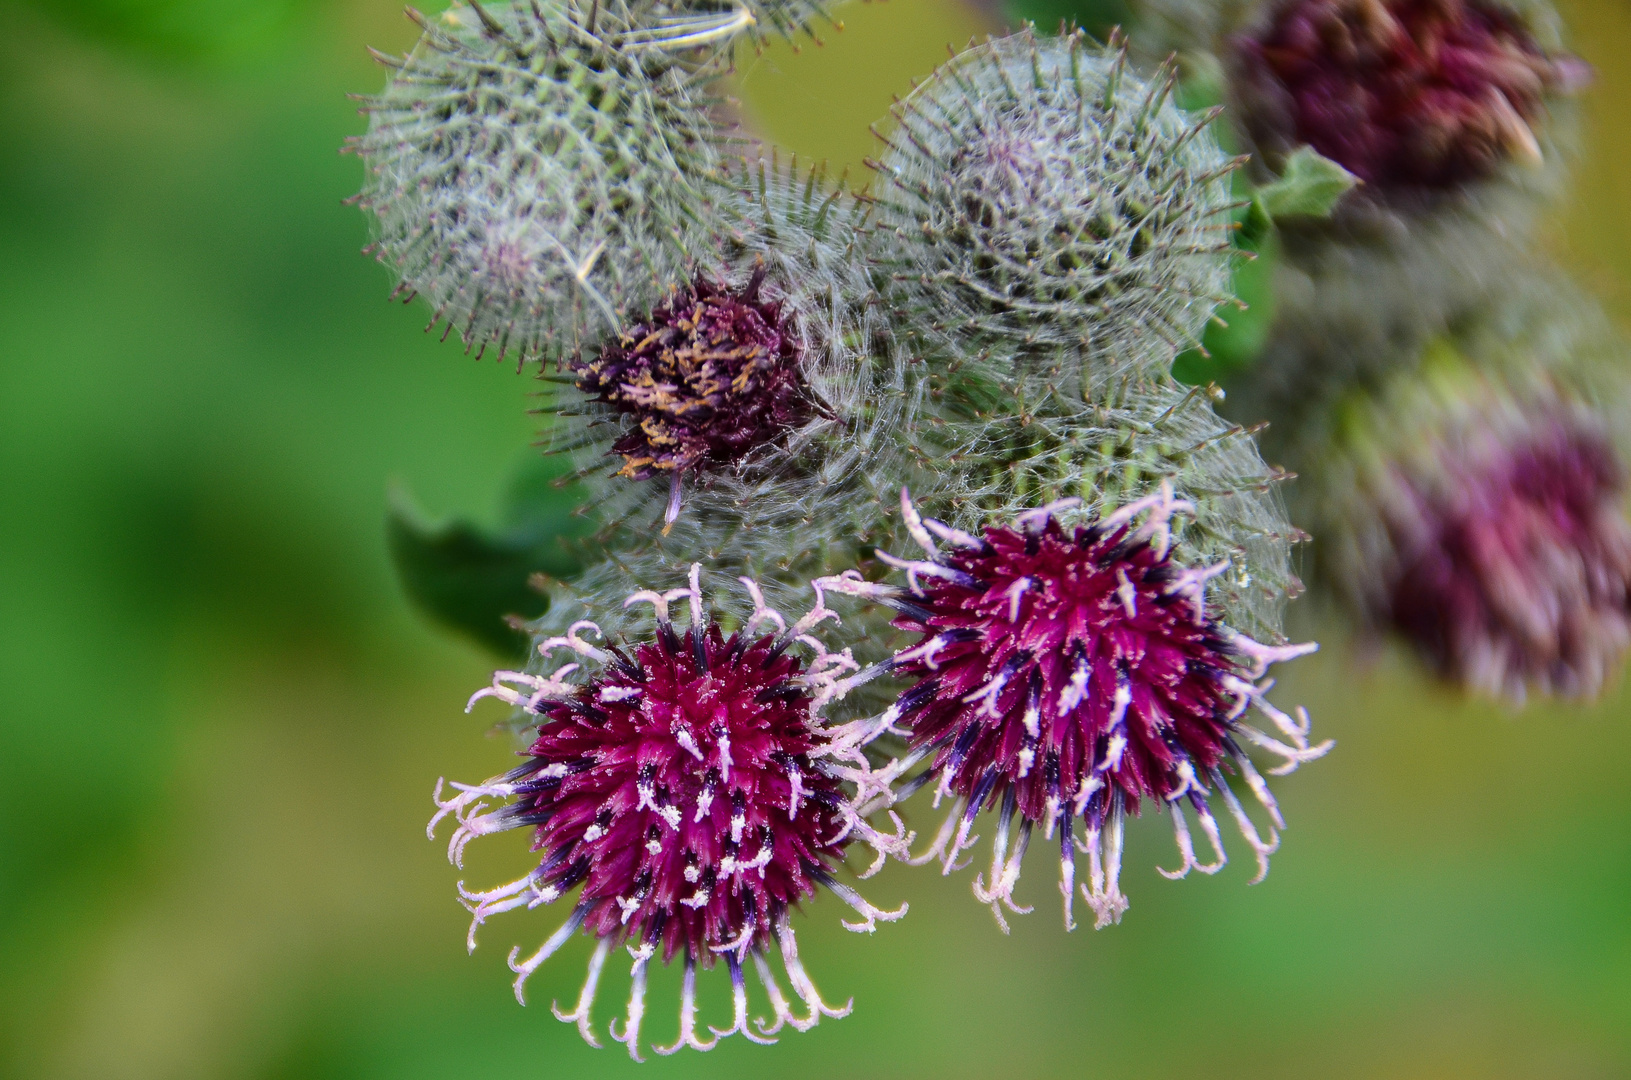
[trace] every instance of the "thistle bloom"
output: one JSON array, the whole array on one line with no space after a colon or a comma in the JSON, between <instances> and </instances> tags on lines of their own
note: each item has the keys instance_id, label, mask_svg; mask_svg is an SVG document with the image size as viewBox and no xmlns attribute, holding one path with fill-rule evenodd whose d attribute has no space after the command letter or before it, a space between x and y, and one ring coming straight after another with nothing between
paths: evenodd
<instances>
[{"instance_id":1,"label":"thistle bloom","mask_svg":"<svg viewBox=\"0 0 1631 1080\"><path fill-rule=\"evenodd\" d=\"M1066 927L1071 929L1076 848L1088 854L1090 877L1081 887L1100 927L1119 920L1128 903L1119 888L1124 819L1149 799L1170 809L1182 865L1169 878L1218 871L1226 861L1210 800L1222 799L1257 856L1260 881L1285 823L1262 777L1242 747L1242 739L1282 758L1276 776L1326 753L1333 743L1309 744L1307 714L1286 715L1265 700L1261 679L1270 664L1312 652L1316 645L1264 646L1207 617L1205 585L1228 564L1188 569L1171 560L1171 519L1193 509L1163 488L1087 525L1066 530L1055 516L1079 500L1063 500L1024 514L1013 526L989 525L981 538L920 517L903 491L907 526L928 557L917 561L879 555L907 573L906 591L851 581L849 591L893 602L903 614L897 624L922 636L893 658L894 674L916 679L882 718L910 736L910 753L897 765L896 776L927 758L929 767L898 791L899 798L929 783L954 805L932 846L917 861L939 858L948 874L977 839L969 833L980 811L996 809L997 827L989 878L977 877L973 889L1006 929L1002 907L1021 913L1012 896L1034 825L1058 839ZM1266 840L1261 836L1223 775L1232 765L1274 822ZM1197 859L1183 806L1191 806L1216 855L1210 863ZM1250 706L1273 721L1278 737L1241 721Z\"/></svg>"},{"instance_id":2,"label":"thistle bloom","mask_svg":"<svg viewBox=\"0 0 1631 1080\"><path fill-rule=\"evenodd\" d=\"M590 1014L600 973L613 946L626 944L633 959L633 984L623 1028L611 1032L638 1061L648 963L684 958L679 1040L656 1050L670 1054L686 1044L703 1051L732 1033L763 1043L786 1023L800 1030L850 1010L825 1004L802 967L789 917L792 907L824 886L863 916L850 930L867 931L906 912L878 910L833 876L852 838L868 839L883 853L908 838L880 836L855 816L840 781L866 773L855 739L821 725L817 712L856 666L849 656L821 649L810 631L832 614L821 601L791 627L748 582L756 607L743 629L729 636L704 614L697 565L687 589L637 592L627 602L654 605L656 635L630 650L596 647L580 635L595 625L579 622L567 635L541 643L542 655L563 647L602 667L580 683L566 681L580 665L569 663L546 677L501 670L470 702L495 696L539 718L538 733L523 765L478 785L454 785L456 794L439 802L430 831L447 815L458 821L448 855L456 864L473 837L511 829L534 828L542 862L528 875L491 890L459 892L472 917L469 944L486 918L498 912L553 903L582 885L570 916L539 950L523 960L510 956L518 1001L528 977L580 927L598 942L576 1008L557 1017L576 1022L584 1038L595 1046ZM696 968L709 966L723 958L732 982L734 1023L705 1041L696 1034ZM749 1028L743 965L752 960L775 1015ZM794 993L808 1009L805 1017L794 1014L767 961L778 950ZM690 626L682 633L669 622L668 604L682 597L690 602ZM797 642L817 650L807 665L788 651ZM760 625L772 625L776 632L755 636Z\"/></svg>"},{"instance_id":3,"label":"thistle bloom","mask_svg":"<svg viewBox=\"0 0 1631 1080\"><path fill-rule=\"evenodd\" d=\"M645 318L607 340L594 359L574 364L579 389L634 421L610 449L625 460L618 474L639 480L666 473L676 494L684 473L735 462L807 416L810 406L799 369L802 353L801 340L776 301L764 295L765 269L760 265L743 288L734 291L698 273L693 283L677 289Z\"/></svg>"},{"instance_id":4,"label":"thistle bloom","mask_svg":"<svg viewBox=\"0 0 1631 1080\"><path fill-rule=\"evenodd\" d=\"M1381 190L1399 187L1448 188L1486 178L1508 160L1539 162L1543 152L1531 126L1542 119L1547 95L1575 92L1590 77L1587 65L1570 55L1545 51L1516 12L1488 0L1292 0L1279 6L1261 30L1235 40L1235 55L1246 124L1259 144L1274 153L1305 143Z\"/></svg>"}]
</instances>

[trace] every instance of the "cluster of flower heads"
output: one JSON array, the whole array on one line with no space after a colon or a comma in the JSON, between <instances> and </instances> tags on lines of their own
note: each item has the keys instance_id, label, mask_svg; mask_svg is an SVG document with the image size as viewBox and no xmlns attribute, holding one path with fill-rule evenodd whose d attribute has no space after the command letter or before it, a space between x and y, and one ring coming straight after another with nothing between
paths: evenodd
<instances>
[{"instance_id":1,"label":"cluster of flower heads","mask_svg":"<svg viewBox=\"0 0 1631 1080\"><path fill-rule=\"evenodd\" d=\"M1274 221L1272 295L1277 310L1266 346L1251 367L1227 379L1233 418L1271 422L1266 447L1303 479L1292 491L1292 518L1315 534L1314 578L1358 628L1392 632L1445 680L1481 694L1520 702L1533 693L1592 698L1620 666L1626 648L1627 454L1625 349L1589 300L1529 249L1537 211L1557 201L1575 146L1572 101L1591 81L1590 67L1567 51L1547 0L1135 0L1134 41L1179 51L1185 69L1204 74L1241 143L1253 151L1246 173L1258 184L1279 183L1296 155L1315 151L1360 181L1326 217L1290 214Z\"/></svg>"},{"instance_id":2,"label":"cluster of flower heads","mask_svg":"<svg viewBox=\"0 0 1631 1080\"><path fill-rule=\"evenodd\" d=\"M1066 928L1079 895L1106 927L1128 909L1120 884L1126 818L1149 808L1172 816L1181 876L1225 865L1220 813L1232 817L1264 874L1286 823L1266 781L1326 753L1303 712L1270 704L1268 667L1314 650L1283 638L1281 609L1301 589L1289 562L1297 539L1251 431L1216 416L1216 392L1176 384L1169 369L1227 298L1232 159L1218 149L1207 113L1174 104L1175 67L1139 68L1123 40L1023 32L969 46L900 104L872 192L854 193L776 157L737 164L708 88L742 34L809 30L816 4L752 0L732 10L652 0L543 0L455 10L436 22L369 110L367 207L379 218L378 252L466 341L541 362L554 452L569 454L601 530L599 558L555 588L524 670L503 670L473 698L503 701L528 742L517 768L438 796L432 827L453 818L452 861L481 834L528 829L540 861L532 872L490 890L460 890L475 932L491 914L564 902L571 914L534 954L510 953L516 989L578 932L596 943L576 1008L556 1012L595 1042L591 1013L606 960L621 945L634 961L625 1016L610 1032L639 1057L649 965L679 961L684 971L675 1051L740 1033L757 1042L836 1014L806 975L791 923L796 906L824 891L856 910L863 932L906 912L875 907L845 881L855 843L872 850L862 878L892 859L959 869L982 813L994 823L991 865L971 886L1005 930L1034 829L1058 844ZM701 1034L698 970L727 969L732 1021ZM917 854L908 798L926 789L951 811ZM704 602L703 573L743 582L746 604ZM750 1020L749 963L761 981L767 1013Z\"/></svg>"}]
</instances>

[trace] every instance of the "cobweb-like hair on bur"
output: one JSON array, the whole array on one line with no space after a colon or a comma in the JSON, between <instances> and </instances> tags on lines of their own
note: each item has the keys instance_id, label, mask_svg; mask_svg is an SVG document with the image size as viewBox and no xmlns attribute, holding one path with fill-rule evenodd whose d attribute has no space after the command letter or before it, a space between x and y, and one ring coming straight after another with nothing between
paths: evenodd
<instances>
[{"instance_id":1,"label":"cobweb-like hair on bur","mask_svg":"<svg viewBox=\"0 0 1631 1080\"><path fill-rule=\"evenodd\" d=\"M400 277L396 295L424 296L444 337L456 330L469 349L517 354L523 361L571 352L584 336L616 323L627 306L647 303L684 263L698 223L709 217L703 180L717 167L719 137L706 84L725 63L720 47L751 22L736 12L670 15L670 6L642 0L538 0L452 8L434 20L408 9L424 34L403 59L375 54L394 71L383 93L364 102L370 130L349 143L368 168L365 186L356 201L375 216L375 241L368 250Z\"/></svg>"},{"instance_id":2,"label":"cobweb-like hair on bur","mask_svg":"<svg viewBox=\"0 0 1631 1080\"><path fill-rule=\"evenodd\" d=\"M1028 30L972 47L946 64L895 107L876 186L881 267L891 279L888 295L928 347L1012 380L1023 374L1003 367L1015 354L993 342L1079 348L1085 384L1074 388L1079 398L1104 374L1165 372L1177 352L1195 342L1215 307L1228 297L1230 173L1239 163L1220 152L1207 127L1216 113L1190 115L1170 102L1176 70L1164 65L1146 80L1130 65L1122 41L1099 47L1077 31L1054 39Z\"/></svg>"},{"instance_id":3,"label":"cobweb-like hair on bur","mask_svg":"<svg viewBox=\"0 0 1631 1080\"><path fill-rule=\"evenodd\" d=\"M1064 394L1050 397L1053 408L1031 412L1006 404L982 413L921 426L923 464L940 463L940 469L921 468L916 493L925 511L971 533L1061 499L1081 499L1081 508L1063 515L1103 513L1158 492L1165 482L1194 508L1194 516L1173 521L1174 557L1188 566L1211 566L1227 560L1230 568L1208 582L1207 599L1232 626L1265 642L1281 642L1284 604L1303 590L1291 564L1291 546L1305 537L1288 521L1278 487L1288 474L1262 460L1253 430L1223 420L1212 410L1213 389L1184 387L1170 380L1127 377L1105 388L1097 401L1070 404Z\"/></svg>"}]
</instances>

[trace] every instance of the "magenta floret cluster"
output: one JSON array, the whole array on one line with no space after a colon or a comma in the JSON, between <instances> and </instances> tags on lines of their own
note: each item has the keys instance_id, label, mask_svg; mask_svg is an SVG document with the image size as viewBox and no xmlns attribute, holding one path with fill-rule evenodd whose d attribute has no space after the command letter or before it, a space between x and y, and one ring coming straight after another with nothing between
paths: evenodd
<instances>
[{"instance_id":1,"label":"magenta floret cluster","mask_svg":"<svg viewBox=\"0 0 1631 1080\"><path fill-rule=\"evenodd\" d=\"M857 581L836 586L892 604L902 613L896 624L919 638L891 658L892 675L913 680L885 716L910 742L899 772L927 766L899 789L897 798L933 784L936 804L949 795L955 801L933 844L913 861L940 860L947 874L976 839L970 831L982 811L996 811L998 823L989 878L976 880L974 890L1006 928L1003 909L1022 912L1011 896L1035 825L1058 839L1066 926L1072 926L1076 850L1089 855L1089 880L1080 888L1100 927L1119 920L1128 903L1119 888L1124 819L1149 803L1170 812L1182 865L1167 876L1218 871L1227 862L1210 799L1221 797L1258 859L1260 879L1279 838L1273 829L1265 840L1229 786L1223 770L1239 773L1279 830L1286 825L1265 783L1240 744L1246 740L1281 758L1280 773L1327 753L1332 743L1309 744L1307 716L1285 714L1264 700L1259 682L1270 664L1314 651L1312 645L1266 646L1229 628L1206 612L1205 584L1229 566L1186 567L1173 560L1172 519L1194 509L1168 488L1068 530L1057 519L1078 500L1049 504L1008 525L990 524L979 537L921 517L903 492L903 512L927 559L906 560L879 553L908 577L905 590ZM1187 802L1213 849L1212 861L1198 860L1184 808ZM1273 721L1273 736L1243 721L1252 707Z\"/></svg>"},{"instance_id":2,"label":"magenta floret cluster","mask_svg":"<svg viewBox=\"0 0 1631 1080\"><path fill-rule=\"evenodd\" d=\"M603 965L611 948L626 944L635 964L626 1018L611 1033L638 1058L648 962L682 957L685 969L679 1040L657 1052L710 1048L716 1038L738 1033L765 1042L786 1023L800 1029L849 1010L825 1004L802 967L787 915L820 886L839 896L863 917L850 928L865 931L906 911L880 911L833 877L853 839L866 838L882 853L894 845L862 822L840 783L867 764L813 723L815 707L854 662L820 648L809 665L789 650L830 614L822 605L791 628L750 585L757 607L749 626L728 635L703 611L697 566L689 588L629 597L653 605L657 616L654 636L628 649L596 646L582 635L598 629L584 621L542 649L567 648L601 668L585 681L567 681L581 665L566 664L547 677L504 670L470 702L495 696L537 719L537 734L519 767L478 785L455 784L428 830L450 815L457 823L448 854L461 865L465 847L475 836L531 828L541 863L524 877L487 891L460 890L471 914L470 948L483 921L499 912L554 903L581 885L572 912L556 933L527 959L511 954L518 1000L530 975L580 929L598 941L578 1007L564 1015L594 1044L590 1014ZM721 961L729 969L735 1022L703 1039L697 1030L696 973ZM751 961L769 997L773 1016L749 1025L744 966ZM768 958L777 954L806 1016L796 1015L776 979ZM682 632L667 618L670 600L689 597L692 624ZM779 633L756 635L753 625L774 623Z\"/></svg>"}]
</instances>

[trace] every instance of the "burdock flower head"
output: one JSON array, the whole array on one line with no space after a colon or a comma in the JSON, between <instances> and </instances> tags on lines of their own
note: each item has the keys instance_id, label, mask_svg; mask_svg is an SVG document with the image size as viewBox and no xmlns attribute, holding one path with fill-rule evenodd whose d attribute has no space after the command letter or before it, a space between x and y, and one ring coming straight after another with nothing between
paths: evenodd
<instances>
[{"instance_id":1,"label":"burdock flower head","mask_svg":"<svg viewBox=\"0 0 1631 1080\"><path fill-rule=\"evenodd\" d=\"M742 288L732 289L697 273L692 283L676 289L647 316L606 341L596 357L574 364L579 389L634 421L611 449L625 460L618 474L639 480L666 473L677 494L684 473L734 463L803 420L812 406L800 372L803 345L778 301L764 294L765 270L761 264Z\"/></svg>"},{"instance_id":2,"label":"burdock flower head","mask_svg":"<svg viewBox=\"0 0 1631 1080\"><path fill-rule=\"evenodd\" d=\"M1625 518L1626 470L1612 438L1608 415L1548 371L1476 371L1450 344L1438 342L1415 377L1399 379L1376 400L1349 402L1340 433L1339 454L1319 484L1330 491L1331 566L1323 568L1353 602L1367 626L1401 633L1442 676L1481 693L1521 702L1528 690L1578 697L1595 696L1631 642L1631 527Z\"/></svg>"},{"instance_id":3,"label":"burdock flower head","mask_svg":"<svg viewBox=\"0 0 1631 1080\"><path fill-rule=\"evenodd\" d=\"M911 317L913 329L958 356L989 365L1009 358L980 359L993 341L1080 346L1095 374L1164 371L1178 350L1194 340L1227 289L1229 173L1237 163L1220 152L1207 128L1213 114L1189 115L1170 102L1174 71L1166 66L1145 80L1130 64L1119 40L1103 48L1076 32L1053 39L1028 30L971 48L942 67L899 104L879 170L878 222L887 245L879 259L895 280L895 300Z\"/></svg>"},{"instance_id":4,"label":"burdock flower head","mask_svg":"<svg viewBox=\"0 0 1631 1080\"><path fill-rule=\"evenodd\" d=\"M599 670L573 683L574 661L543 677L503 670L471 702L494 696L538 719L537 735L520 766L479 785L456 785L430 824L456 817L449 857L457 863L474 836L531 827L542 859L535 871L486 892L459 889L472 918L470 947L483 920L497 912L550 904L579 889L569 917L541 948L523 960L510 953L518 1000L530 975L579 928L598 941L576 1009L558 1014L595 1046L590 1013L602 967L614 946L626 945L633 959L633 987L622 1029L611 1033L638 1059L648 963L683 958L684 972L679 1038L660 1054L688 1045L703 1051L734 1032L763 1043L786 1023L802 1031L826 1016L848 1014L823 1002L802 966L789 918L796 903L825 887L863 916L849 928L865 932L907 910L880 911L835 877L850 842L860 837L889 852L908 838L882 836L857 817L843 786L868 774L857 733L823 725L819 710L844 691L856 663L821 647L811 632L832 614L821 601L791 626L747 583L756 606L742 627L729 635L704 610L697 566L686 588L635 593L626 603L650 603L656 612L656 634L633 647L598 647L581 635L598 629L586 622L539 646L542 656L564 647ZM734 1023L705 1040L697 1034L696 970L722 960L730 973ZM753 962L775 1015L750 1027L743 964ZM778 952L792 989L808 1011L798 1016L785 998L768 961ZM669 604L686 599L690 625L681 632L670 622ZM815 650L808 663L793 655L792 646Z\"/></svg>"},{"instance_id":5,"label":"burdock flower head","mask_svg":"<svg viewBox=\"0 0 1631 1080\"><path fill-rule=\"evenodd\" d=\"M551 449L571 455L593 511L619 549L617 558L555 587L550 611L536 630L543 638L557 635L576 618L593 617L614 634L619 627L604 621L635 583L684 575L692 560L704 557L720 574L754 577L771 596L855 561L860 546L877 543L880 527L895 520L892 493L902 484L909 439L928 393L915 388L923 369L906 350L889 347L888 310L878 302L864 248L868 207L818 171L773 158L733 165L719 186L720 233L691 273L674 279L665 298L559 370L540 376L558 385Z\"/></svg>"},{"instance_id":6,"label":"burdock flower head","mask_svg":"<svg viewBox=\"0 0 1631 1080\"><path fill-rule=\"evenodd\" d=\"M1589 79L1589 69L1577 58L1544 48L1523 16L1498 0L1288 0L1277 5L1262 26L1234 41L1235 90L1243 102L1243 121L1261 149L1275 159L1304 143L1343 166L1380 194L1400 188L1447 189L1489 178L1507 161L1540 164L1543 149L1533 129L1544 121L1548 98L1575 92Z\"/></svg>"},{"instance_id":7,"label":"burdock flower head","mask_svg":"<svg viewBox=\"0 0 1631 1080\"><path fill-rule=\"evenodd\" d=\"M1212 801L1222 800L1256 854L1260 881L1285 824L1272 794L1244 748L1249 742L1280 759L1277 775L1328 752L1331 742L1310 745L1307 714L1288 715L1266 701L1261 680L1270 664L1314 651L1315 645L1268 646L1229 628L1207 612L1206 587L1228 564L1186 567L1173 559L1172 521L1194 510L1163 484L1159 492L1067 529L1058 518L1079 500L1058 501L972 535L920 516L903 491L902 504L910 532L925 553L921 559L880 558L906 572L906 589L851 580L843 588L893 605L919 640L893 657L893 674L915 680L881 719L907 734L911 750L894 768L899 776L925 761L928 767L897 790L899 798L926 784L954 804L936 839L918 861L940 859L947 874L977 838L969 834L981 811L997 811L991 870L973 885L1006 930L1001 908L1023 912L1012 897L1035 826L1058 843L1066 927L1071 928L1077 849L1089 855L1089 879L1081 888L1101 927L1119 920L1128 903L1120 890L1124 819L1150 800L1170 811L1181 861L1168 877L1215 872L1226 863ZM1266 840L1246 814L1224 771L1236 771L1274 822ZM1194 812L1216 857L1204 862L1196 856L1184 804ZM1251 707L1270 720L1273 734L1244 722Z\"/></svg>"}]
</instances>

